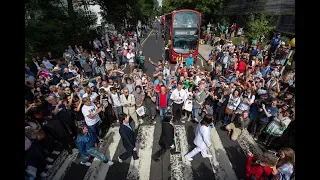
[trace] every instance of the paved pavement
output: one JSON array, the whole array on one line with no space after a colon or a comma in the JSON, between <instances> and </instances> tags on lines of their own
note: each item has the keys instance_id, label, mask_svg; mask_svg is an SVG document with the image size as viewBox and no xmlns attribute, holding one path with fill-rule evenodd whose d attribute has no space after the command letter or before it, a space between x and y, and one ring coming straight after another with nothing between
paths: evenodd
<instances>
[{"instance_id":1,"label":"paved pavement","mask_svg":"<svg viewBox=\"0 0 320 180\"><path fill-rule=\"evenodd\" d=\"M209 54L212 52L210 51L214 48L210 45L206 44L200 44L199 47L199 54L201 54L201 56L207 60L209 58Z\"/></svg>"},{"instance_id":2,"label":"paved pavement","mask_svg":"<svg viewBox=\"0 0 320 180\"><path fill-rule=\"evenodd\" d=\"M249 149L255 154L261 154L261 150L256 145L252 138L245 132L238 140L234 142L227 136L226 132L217 127L211 129L211 138L215 151L212 158L204 158L199 154L195 156L193 161L189 162L184 157L185 154L194 148L193 142L196 125L190 122L176 124L177 133L176 142L177 148L180 153L172 155L167 151L163 156L160 162L156 162L151 159L152 155L160 149L158 142L161 132L161 124L158 116L156 119L156 124L150 124L146 122L138 129L138 150L139 160L128 159L122 163L119 163L117 158L124 150L118 130L120 129L118 125L109 129L105 137L105 141L100 147L100 152L103 152L106 156L114 161L114 165L109 167L97 159L93 159L91 167L80 165L80 156L76 148L71 156L65 150L58 156L53 165L54 167L48 171L49 176L43 180L116 180L174 180L202 180L206 179L217 180L234 180L244 178L246 157L245 152ZM146 40L143 45L143 50L146 57L150 57L155 62L162 59L163 49L163 41L161 37L157 43L152 33ZM147 72L150 76L154 69L150 62L146 61ZM158 24L155 28L159 28Z\"/></svg>"}]
</instances>

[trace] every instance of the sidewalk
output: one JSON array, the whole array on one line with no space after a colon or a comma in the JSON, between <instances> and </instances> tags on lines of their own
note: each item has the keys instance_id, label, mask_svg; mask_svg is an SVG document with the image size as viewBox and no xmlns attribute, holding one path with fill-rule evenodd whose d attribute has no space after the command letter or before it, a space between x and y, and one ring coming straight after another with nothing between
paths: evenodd
<instances>
[{"instance_id":1,"label":"sidewalk","mask_svg":"<svg viewBox=\"0 0 320 180\"><path fill-rule=\"evenodd\" d=\"M208 59L209 55L211 52L211 51L213 48L211 45L207 44L200 44L199 46L199 50L198 50L200 55L206 60Z\"/></svg>"}]
</instances>

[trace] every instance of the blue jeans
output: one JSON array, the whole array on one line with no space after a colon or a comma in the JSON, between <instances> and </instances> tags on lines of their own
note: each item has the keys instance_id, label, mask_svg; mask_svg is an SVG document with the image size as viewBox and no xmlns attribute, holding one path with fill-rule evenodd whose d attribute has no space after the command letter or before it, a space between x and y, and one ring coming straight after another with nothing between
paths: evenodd
<instances>
[{"instance_id":1,"label":"blue jeans","mask_svg":"<svg viewBox=\"0 0 320 180\"><path fill-rule=\"evenodd\" d=\"M99 137L99 130L100 130L99 126L99 122L97 122L97 123L91 126L88 126L88 130L94 137L98 137L96 138L96 142L99 142L98 135Z\"/></svg>"},{"instance_id":2,"label":"blue jeans","mask_svg":"<svg viewBox=\"0 0 320 180\"><path fill-rule=\"evenodd\" d=\"M199 112L200 108L193 108L192 111L192 116L193 120L195 117L198 121L199 122L202 120L201 115L200 117Z\"/></svg>"},{"instance_id":3,"label":"blue jeans","mask_svg":"<svg viewBox=\"0 0 320 180\"><path fill-rule=\"evenodd\" d=\"M159 108L160 114L160 120L163 120L164 118L165 113L166 115L167 109L167 108Z\"/></svg>"},{"instance_id":4,"label":"blue jeans","mask_svg":"<svg viewBox=\"0 0 320 180\"><path fill-rule=\"evenodd\" d=\"M90 148L88 151L87 149L87 153L91 156L95 157L104 162L108 162L109 161L107 157L103 154L98 151L95 147ZM84 163L85 163L89 160L85 157L82 157L82 158L81 162Z\"/></svg>"}]
</instances>

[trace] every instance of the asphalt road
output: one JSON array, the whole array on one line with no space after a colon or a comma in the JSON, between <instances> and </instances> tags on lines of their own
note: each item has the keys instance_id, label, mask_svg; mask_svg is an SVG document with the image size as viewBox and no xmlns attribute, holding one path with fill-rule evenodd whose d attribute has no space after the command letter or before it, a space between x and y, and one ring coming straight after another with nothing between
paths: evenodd
<instances>
[{"instance_id":1,"label":"asphalt road","mask_svg":"<svg viewBox=\"0 0 320 180\"><path fill-rule=\"evenodd\" d=\"M183 156L194 148L193 142L196 125L188 121L184 124L177 124L176 128L179 130L179 140L181 154L177 155L170 155L170 152L166 152L159 163L151 160L151 155L157 152L160 148L158 142L161 132L161 124L158 116L156 116L156 124L149 125L146 121L139 129L140 144L139 151L140 160L136 161L128 159L122 163L118 163L118 156L125 151L119 138L118 127L111 128L106 136L105 144L100 148L101 152L105 152L114 161L114 165L109 168L98 160L94 159L91 167L87 167L80 164L80 156L75 149L73 155L67 155L66 152L62 153L55 162L56 167L49 171L50 176L44 179L65 180L72 180L93 179L100 180L104 179L109 180L123 180L127 179L134 180L167 180L174 179L197 180L240 179L244 178L246 157L238 142L234 142L227 136L226 132L217 127L211 130L212 132L211 136L216 150L214 158L202 158L200 154L196 155L192 162L186 162ZM157 24L150 36L143 43L143 51L146 58L150 57L155 63L162 58L164 42L160 37L157 43L153 32L159 28L159 24ZM151 75L155 67L147 60L144 65L147 67L147 74ZM196 64L200 64L199 60Z\"/></svg>"}]
</instances>

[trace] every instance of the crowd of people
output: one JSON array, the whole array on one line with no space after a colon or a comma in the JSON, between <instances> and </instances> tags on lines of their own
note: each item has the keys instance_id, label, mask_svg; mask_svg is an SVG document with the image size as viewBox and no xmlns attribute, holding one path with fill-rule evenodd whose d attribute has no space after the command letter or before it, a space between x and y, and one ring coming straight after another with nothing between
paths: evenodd
<instances>
[{"instance_id":1,"label":"crowd of people","mask_svg":"<svg viewBox=\"0 0 320 180\"><path fill-rule=\"evenodd\" d=\"M235 141L241 134L244 128L251 132L255 140L263 143L267 147L279 149L285 145L292 145L288 142L291 137L295 136L295 120L294 85L295 73L294 68L284 72L280 72L288 54L285 47L278 38L280 47L274 48L273 40L264 48L255 46L251 47L243 43L235 45L230 41L219 41L215 43L212 51L203 67L194 64L196 60L191 56L171 67L168 61L162 60L155 62L144 56L139 44L139 39L135 33L120 36L110 47L98 39L92 40L92 48L86 49L80 46L68 47L63 54L63 59L54 59L50 52L41 59L40 56L33 57L31 64L25 65L25 134L26 174L30 177L47 176L46 170L52 168L53 156L59 155L64 148L71 155L72 149L77 148L82 158L80 163L86 166L91 166L90 157L96 157L110 166L114 163L97 150L106 130L116 124L121 124L119 130L126 152L118 157L120 163L132 156L135 160L139 158L137 154L135 145L136 131L143 122L153 124L158 113L163 124L161 137L159 143L164 150L170 149L175 154L174 135L174 124L183 124L189 121L198 124L195 142L196 148L185 156L189 160L200 151L203 157L210 157L206 150L211 146L208 128L223 126L231 139ZM270 167L275 168L264 170L269 174L280 175L284 179L289 179L293 171L294 162L292 152L288 148L279 150L280 158L284 157L284 161L279 161L278 166L271 163ZM146 69L143 63L148 59L156 68L150 77L145 73ZM247 165L247 171L251 172L253 168L255 173L247 173L247 178L260 172L255 178L259 179L263 171ZM248 162L252 160L252 154L248 153ZM154 160L158 162L163 150ZM129 66L129 74L123 71Z\"/></svg>"}]
</instances>

